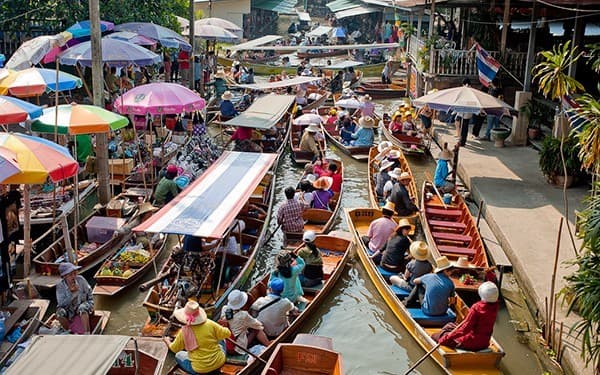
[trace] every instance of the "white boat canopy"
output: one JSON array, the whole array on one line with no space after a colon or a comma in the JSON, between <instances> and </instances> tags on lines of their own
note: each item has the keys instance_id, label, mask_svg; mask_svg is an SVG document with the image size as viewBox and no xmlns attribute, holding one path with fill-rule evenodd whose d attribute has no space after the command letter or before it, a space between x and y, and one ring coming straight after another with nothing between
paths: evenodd
<instances>
[{"instance_id":1,"label":"white boat canopy","mask_svg":"<svg viewBox=\"0 0 600 375\"><path fill-rule=\"evenodd\" d=\"M311 17L310 17L309 13L303 12L297 10L297 15L300 21L309 22L311 21Z\"/></svg>"},{"instance_id":2,"label":"white boat canopy","mask_svg":"<svg viewBox=\"0 0 600 375\"><path fill-rule=\"evenodd\" d=\"M269 94L255 99L251 106L239 115L230 120L226 121L223 125L234 126L240 126L266 130L276 125L289 109L295 100L295 96L291 95L285 95Z\"/></svg>"},{"instance_id":3,"label":"white boat canopy","mask_svg":"<svg viewBox=\"0 0 600 375\"><path fill-rule=\"evenodd\" d=\"M270 46L258 45L250 47L240 48L235 49L237 50L260 50L286 51L309 50L328 50L326 51L335 50L342 50L365 49L387 49L400 47L400 43L381 43L377 44L356 44L334 45L318 45L278 46ZM233 50L234 47L230 48Z\"/></svg>"},{"instance_id":4,"label":"white boat canopy","mask_svg":"<svg viewBox=\"0 0 600 375\"><path fill-rule=\"evenodd\" d=\"M279 81L262 83L250 84L241 84L234 86L237 87L263 91L268 90L308 83L316 81L322 79L322 77L299 76L292 78Z\"/></svg>"},{"instance_id":5,"label":"white boat canopy","mask_svg":"<svg viewBox=\"0 0 600 375\"><path fill-rule=\"evenodd\" d=\"M284 37L277 35L267 35L262 37L232 46L228 48L232 51L246 50L250 50L255 47L264 45L278 40Z\"/></svg>"},{"instance_id":6,"label":"white boat canopy","mask_svg":"<svg viewBox=\"0 0 600 375\"><path fill-rule=\"evenodd\" d=\"M324 34L328 35L329 33L332 29L332 27L328 26L318 26L313 30L305 34L310 37L318 37Z\"/></svg>"}]
</instances>

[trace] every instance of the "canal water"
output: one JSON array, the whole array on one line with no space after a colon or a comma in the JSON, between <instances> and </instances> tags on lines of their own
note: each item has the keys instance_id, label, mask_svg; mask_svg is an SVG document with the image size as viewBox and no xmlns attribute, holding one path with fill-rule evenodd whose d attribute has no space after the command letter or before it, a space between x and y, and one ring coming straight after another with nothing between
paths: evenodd
<instances>
[{"instance_id":1,"label":"canal water","mask_svg":"<svg viewBox=\"0 0 600 375\"><path fill-rule=\"evenodd\" d=\"M334 289L320 308L304 325L300 331L331 337L334 343L334 349L343 354L345 374L402 374L425 353L398 321L379 295L358 259L352 259ZM97 309L111 310L112 314L106 333L113 334L138 335L147 317L146 309L141 305L145 294L138 292L137 286L118 296L110 298L96 297ZM494 333L507 354L502 362L502 371L506 374L542 374L534 354L526 346L519 343L507 312L504 306L498 317ZM368 207L367 175L366 164L357 162L330 148L327 152L329 156L341 159L344 164L344 190L342 208ZM284 197L283 190L288 186L295 186L302 173L302 169L296 168L287 153L279 166L275 193L278 207ZM274 255L279 251L282 243L282 232L277 232L266 246L260 250L251 281L255 281L272 267ZM435 167L434 160L430 157L408 160L419 185L423 182L425 170L432 174ZM417 374L440 374L445 373L429 358L418 367ZM389 112L396 108L399 101L378 101L378 113ZM334 230L347 230L343 210L336 221ZM277 227L273 219L270 224L271 231ZM155 275L151 271L146 280Z\"/></svg>"}]
</instances>

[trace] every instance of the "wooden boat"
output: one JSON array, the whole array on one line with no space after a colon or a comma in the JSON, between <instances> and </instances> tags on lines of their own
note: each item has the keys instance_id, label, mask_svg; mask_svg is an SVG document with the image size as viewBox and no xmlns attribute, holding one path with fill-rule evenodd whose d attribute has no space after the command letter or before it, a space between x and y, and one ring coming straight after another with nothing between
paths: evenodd
<instances>
[{"instance_id":1,"label":"wooden boat","mask_svg":"<svg viewBox=\"0 0 600 375\"><path fill-rule=\"evenodd\" d=\"M259 355L263 360L267 360L278 344L288 341L306 320L310 318L319 307L326 296L335 286L336 282L342 274L345 265L350 256L353 243L347 239L325 235L321 235L316 238L315 243L323 253L323 263L324 279L323 284L310 288L304 288L304 297L310 301L304 309L279 336L272 340L270 345ZM226 365L221 369L221 374L230 374L245 375L258 373L262 363L256 359L248 364L246 356L228 356ZM269 274L267 274L255 285L248 292L248 299L247 306L251 305L258 298L266 295ZM176 367L170 370L169 374L181 374Z\"/></svg>"},{"instance_id":2,"label":"wooden boat","mask_svg":"<svg viewBox=\"0 0 600 375\"><path fill-rule=\"evenodd\" d=\"M180 221L189 222L189 215L198 215L196 210L186 211L176 204L187 198L186 193L197 199L197 204L206 206L208 197L201 192L208 190L212 201L209 215L210 225L206 225L195 216L194 236L227 240L233 234L241 249L241 255L222 251L217 245L211 250L187 253L179 250L174 251L159 273L166 276L158 279L148 292L143 303L149 314L149 319L142 331L143 335L163 335L160 326L164 318L169 319L176 306L184 304L187 297L193 297L204 307L209 316L226 302L227 295L231 290L242 287L248 279L253 269L257 252L262 246L265 240L274 199L275 173L277 155L267 154L224 152L222 156L198 179L177 197L173 205L164 207L151 218L142 224L144 231L153 231L154 221L164 217L171 218L170 223L160 227L160 232L168 233L172 228L181 231ZM233 207L228 196L228 190L234 186L241 187L239 182L243 180L248 181L239 192L238 199L242 202L248 202L262 208L266 214L264 219L255 218L242 211L244 204L240 203ZM183 271L180 266L186 263L203 265L202 271L208 271L200 275L196 272ZM232 232L238 219L244 220L245 229L240 233ZM222 181L221 175L223 168L231 168L230 181ZM202 228L207 234L202 236L196 228ZM186 284L192 287L184 289L179 287ZM216 216L211 217L212 213L225 212ZM217 189L223 189L223 194L216 193ZM191 203L187 201L181 204Z\"/></svg>"},{"instance_id":3,"label":"wooden boat","mask_svg":"<svg viewBox=\"0 0 600 375\"><path fill-rule=\"evenodd\" d=\"M151 269L157 267L156 260L160 256L167 246L166 236L162 235L156 244L155 243L149 251L150 255L144 263L136 263L128 262L122 263L120 260L121 250L117 251L111 258L105 261L102 267L98 270L94 276L96 282L93 291L93 295L99 295L112 296L117 294L132 285L139 280ZM130 275L103 275L103 270L112 268L116 263L122 271L130 270L134 273Z\"/></svg>"},{"instance_id":4,"label":"wooden boat","mask_svg":"<svg viewBox=\"0 0 600 375\"><path fill-rule=\"evenodd\" d=\"M303 112L308 113L313 110L317 110L320 107L324 105L331 95L329 91L322 89L311 89L309 88L306 93L306 95L310 95L314 93L318 94L319 98L309 103L303 107Z\"/></svg>"},{"instance_id":5,"label":"wooden boat","mask_svg":"<svg viewBox=\"0 0 600 375\"><path fill-rule=\"evenodd\" d=\"M386 118L381 123L381 128L385 138L396 146L406 154L411 155L422 156L428 153L431 140L430 137L427 142L423 136L413 136L406 134L393 134L389 128L390 119Z\"/></svg>"},{"instance_id":6,"label":"wooden boat","mask_svg":"<svg viewBox=\"0 0 600 375\"><path fill-rule=\"evenodd\" d=\"M327 124L327 115L329 111L330 107L321 107L318 111L322 119L323 127L326 135L332 144L345 154L349 156L358 161L367 162L371 146L345 146L341 141L338 130L336 129L336 125L332 124Z\"/></svg>"},{"instance_id":7,"label":"wooden boat","mask_svg":"<svg viewBox=\"0 0 600 375\"><path fill-rule=\"evenodd\" d=\"M386 203L378 197L376 191L376 174L379 173L380 164L380 160L377 159L379 152L377 147L372 147L369 154L368 171L368 176L369 182L368 186L369 192L369 198L372 208L379 209ZM417 189L415 179L408 162L401 150L395 146L391 148L400 151L399 166L402 170L408 172L411 176L411 180L407 187L410 197L415 197L415 204L418 206L419 191ZM421 217L418 212L410 216L404 217L409 220L415 226ZM394 216L395 220L401 217Z\"/></svg>"},{"instance_id":8,"label":"wooden boat","mask_svg":"<svg viewBox=\"0 0 600 375\"><path fill-rule=\"evenodd\" d=\"M308 125L298 125L294 124L292 119L291 125L290 144L292 161L299 166L303 166L311 162L316 155L309 151L302 151L300 148L300 142L303 134ZM319 137L318 146L321 152L319 156L324 157L326 148L327 147L325 135L322 127L320 126L320 130L318 134Z\"/></svg>"},{"instance_id":9,"label":"wooden boat","mask_svg":"<svg viewBox=\"0 0 600 375\"><path fill-rule=\"evenodd\" d=\"M104 310L94 310L94 315L90 316L90 326L91 330L90 334L95 335L102 335L110 318L111 312ZM47 327L51 327L53 322L57 319L56 314L52 314L44 323Z\"/></svg>"},{"instance_id":10,"label":"wooden boat","mask_svg":"<svg viewBox=\"0 0 600 375\"><path fill-rule=\"evenodd\" d=\"M455 261L460 257L467 257L469 261L468 268L459 268L455 267L451 276L457 290L476 293L480 284L485 281L485 273L489 266L484 244L479 233L476 223L461 195L454 191L452 193L452 203L444 205L442 201L433 188L430 182L425 181L421 192L422 226L433 258L443 255ZM470 277L465 276L467 273Z\"/></svg>"},{"instance_id":11,"label":"wooden boat","mask_svg":"<svg viewBox=\"0 0 600 375\"><path fill-rule=\"evenodd\" d=\"M420 308L406 308L400 300L408 296L408 292L395 286L391 286L386 280L386 275L389 279L390 274L373 263L360 237L366 234L371 221L381 215L379 210L368 208L358 208L345 211L350 230L355 238L359 258L371 280L386 303L400 322L423 349L428 352L435 347L437 343L429 336L438 331L446 323L450 321L461 322L468 312L468 308L458 296L455 305L443 317L433 317L423 314ZM431 356L444 372L451 374L500 374L498 367L501 359L505 354L502 348L493 337L488 350L473 352L457 350L442 346L432 352Z\"/></svg>"},{"instance_id":12,"label":"wooden boat","mask_svg":"<svg viewBox=\"0 0 600 375\"><path fill-rule=\"evenodd\" d=\"M6 307L2 308L2 311L9 312L10 316L5 320L4 324L6 335L0 344L0 369L7 364L17 349L19 344L25 342L38 330L40 323L44 316L50 304L50 300L40 299L27 299L23 300L16 300ZM21 334L17 341L13 342L9 342L6 337L10 335L17 328L21 330Z\"/></svg>"},{"instance_id":13,"label":"wooden boat","mask_svg":"<svg viewBox=\"0 0 600 375\"><path fill-rule=\"evenodd\" d=\"M272 375L295 374L299 373L306 374L343 375L342 358L340 353L333 351L333 346L331 338L306 334L298 334L292 344L278 344L260 375Z\"/></svg>"},{"instance_id":14,"label":"wooden boat","mask_svg":"<svg viewBox=\"0 0 600 375\"><path fill-rule=\"evenodd\" d=\"M371 83L363 82L358 86L354 88L354 92L359 95L370 95L374 99L398 99L402 98L406 96L406 85L391 84L375 83Z\"/></svg>"},{"instance_id":15,"label":"wooden boat","mask_svg":"<svg viewBox=\"0 0 600 375\"><path fill-rule=\"evenodd\" d=\"M306 51L301 52L299 51L295 53L298 58L323 58L337 56L346 55L348 50L329 50L331 51L324 50L314 51L310 52L310 46L305 46Z\"/></svg>"},{"instance_id":16,"label":"wooden boat","mask_svg":"<svg viewBox=\"0 0 600 375\"><path fill-rule=\"evenodd\" d=\"M304 227L304 231L309 230L313 231L317 234L326 234L332 227L334 223L341 205L343 189L343 182L341 192L336 192L329 202L330 210L319 209L315 208L308 208L303 211ZM284 239L285 246L294 248L302 243L302 237L303 233L284 232L285 241ZM336 163L339 172L342 176L342 181L343 181L344 169L342 161L328 158L324 160L328 163ZM305 172L301 178L300 181L304 179L307 173Z\"/></svg>"}]
</instances>

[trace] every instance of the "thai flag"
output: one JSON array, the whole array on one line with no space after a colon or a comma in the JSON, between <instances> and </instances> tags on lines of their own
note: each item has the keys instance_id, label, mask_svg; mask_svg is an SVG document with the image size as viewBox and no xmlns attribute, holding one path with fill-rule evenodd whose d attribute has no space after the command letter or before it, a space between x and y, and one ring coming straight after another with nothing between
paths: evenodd
<instances>
[{"instance_id":1,"label":"thai flag","mask_svg":"<svg viewBox=\"0 0 600 375\"><path fill-rule=\"evenodd\" d=\"M572 128L578 132L580 132L582 127L585 123L584 118L580 117L579 114L581 110L579 105L572 97L568 95L564 95L561 99L562 105L565 113L570 123Z\"/></svg>"},{"instance_id":2,"label":"thai flag","mask_svg":"<svg viewBox=\"0 0 600 375\"><path fill-rule=\"evenodd\" d=\"M484 49L476 42L476 60L478 71L479 79L482 84L486 87L488 87L490 83L495 77L501 65L495 59L490 56L488 52Z\"/></svg>"}]
</instances>

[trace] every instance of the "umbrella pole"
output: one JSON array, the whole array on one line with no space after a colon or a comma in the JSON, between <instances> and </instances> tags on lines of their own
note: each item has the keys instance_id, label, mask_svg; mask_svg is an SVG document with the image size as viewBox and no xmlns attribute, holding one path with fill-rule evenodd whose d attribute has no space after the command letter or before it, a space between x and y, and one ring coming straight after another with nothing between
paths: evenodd
<instances>
[{"instance_id":1,"label":"umbrella pole","mask_svg":"<svg viewBox=\"0 0 600 375\"><path fill-rule=\"evenodd\" d=\"M24 262L24 276L25 278L29 276L30 269L31 255L32 242L31 241L31 215L30 192L30 185L25 183L24 188L23 196L24 200Z\"/></svg>"},{"instance_id":2,"label":"umbrella pole","mask_svg":"<svg viewBox=\"0 0 600 375\"><path fill-rule=\"evenodd\" d=\"M78 263L77 251L78 247L78 237L79 217L79 213L80 209L79 204L79 195L78 188L79 178L78 180L79 172L79 162L77 158L77 141L76 136L73 136L74 142L74 151L75 157L77 164L77 171L75 175L74 192L74 208L75 206L74 215L74 236L73 253L74 265Z\"/></svg>"},{"instance_id":3,"label":"umbrella pole","mask_svg":"<svg viewBox=\"0 0 600 375\"><path fill-rule=\"evenodd\" d=\"M58 88L59 82L59 60L57 56L55 60L56 72L56 76L55 97L55 114L54 118L55 122L54 127L54 142L58 144L58 114L59 96L59 92Z\"/></svg>"},{"instance_id":4,"label":"umbrella pole","mask_svg":"<svg viewBox=\"0 0 600 375\"><path fill-rule=\"evenodd\" d=\"M141 169L142 178L144 189L145 192L147 188L146 177L145 164L143 160L141 150L138 144L137 149L137 155L139 159L139 161L142 165L142 171ZM133 115L131 115L131 122L133 123L134 139L135 141L139 140L134 120ZM147 124L148 119L147 115L145 118L146 124Z\"/></svg>"},{"instance_id":5,"label":"umbrella pole","mask_svg":"<svg viewBox=\"0 0 600 375\"><path fill-rule=\"evenodd\" d=\"M78 73L80 77L81 78L86 92L90 98L93 98L93 96L89 89L89 88L81 71L78 64L75 65L75 66Z\"/></svg>"}]
</instances>

